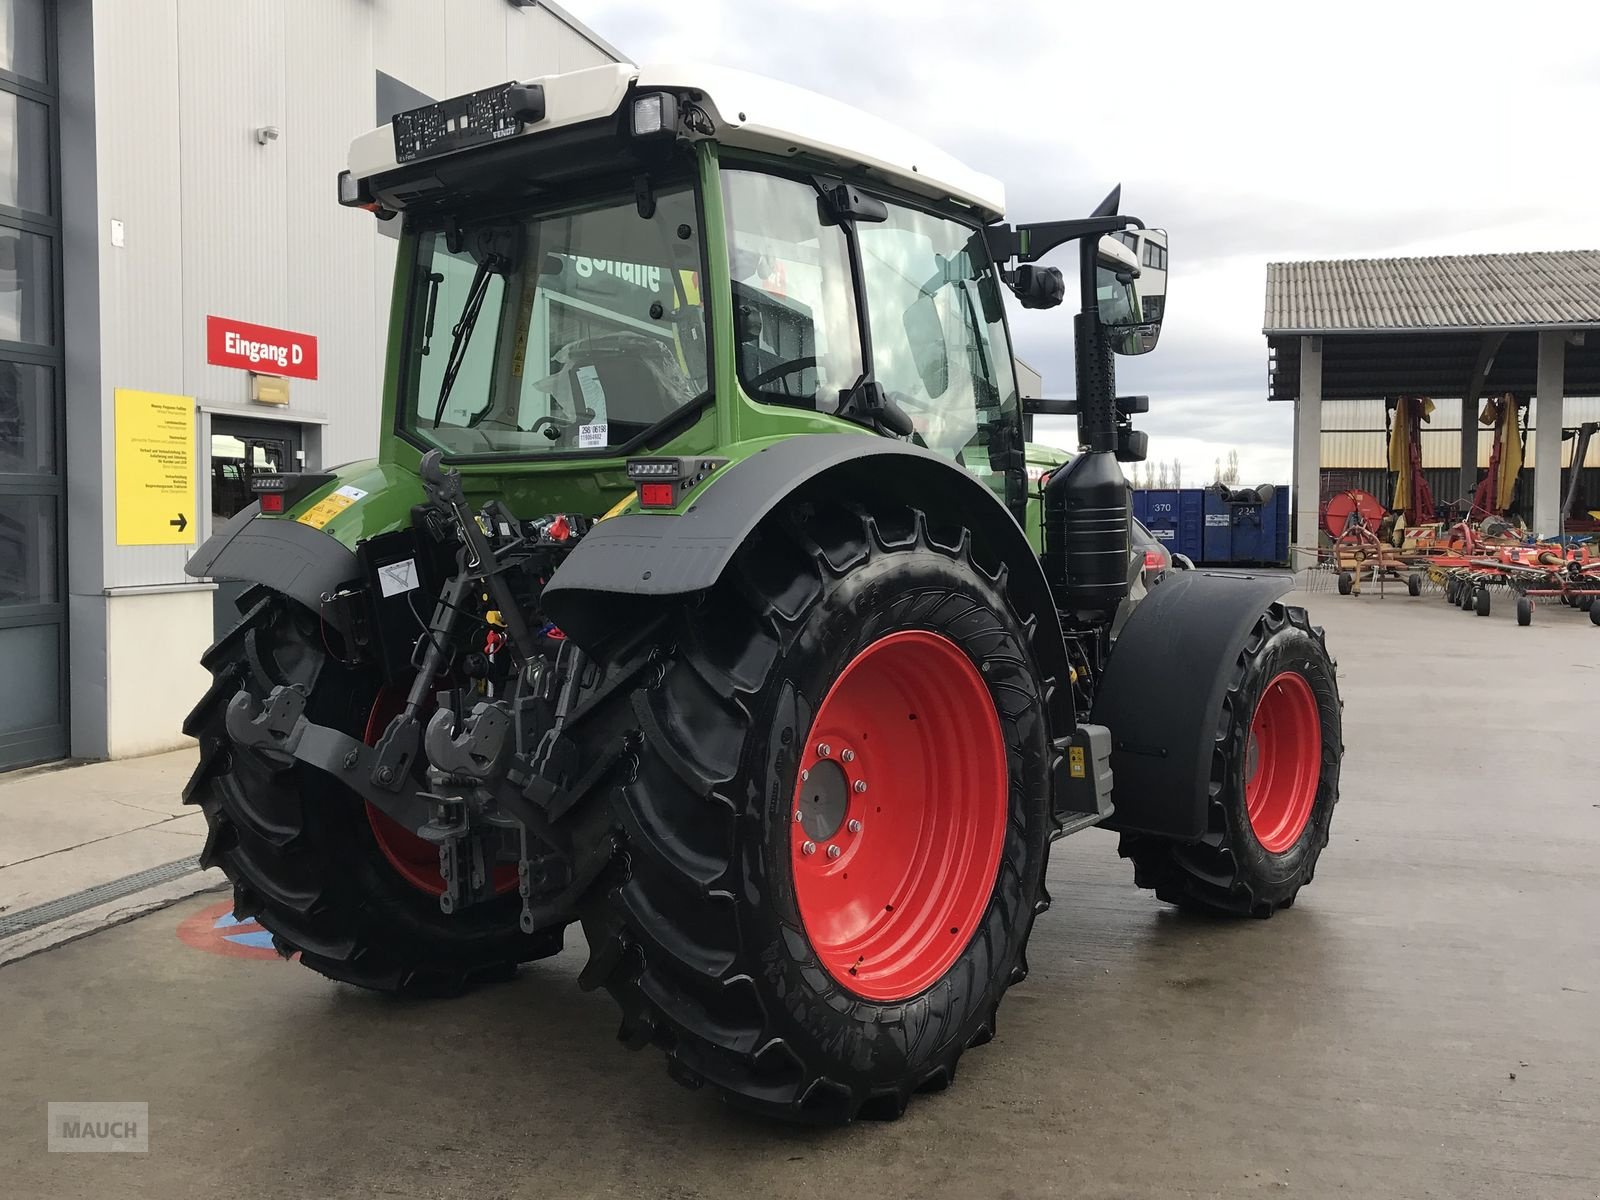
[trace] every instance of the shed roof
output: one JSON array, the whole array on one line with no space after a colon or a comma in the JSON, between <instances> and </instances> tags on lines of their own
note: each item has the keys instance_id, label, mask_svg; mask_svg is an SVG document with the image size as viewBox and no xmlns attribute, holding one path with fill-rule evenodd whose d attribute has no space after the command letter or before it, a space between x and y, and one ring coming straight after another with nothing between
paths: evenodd
<instances>
[{"instance_id":1,"label":"shed roof","mask_svg":"<svg viewBox=\"0 0 1600 1200\"><path fill-rule=\"evenodd\" d=\"M1457 332L1600 327L1600 249L1572 251L1269 263L1263 332L1268 335L1417 332Z\"/></svg>"}]
</instances>

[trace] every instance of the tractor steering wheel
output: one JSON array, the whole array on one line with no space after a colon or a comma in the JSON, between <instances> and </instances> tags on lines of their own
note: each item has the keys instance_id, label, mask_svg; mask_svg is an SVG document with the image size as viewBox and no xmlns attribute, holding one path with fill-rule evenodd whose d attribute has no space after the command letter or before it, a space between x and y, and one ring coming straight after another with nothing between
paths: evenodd
<instances>
[{"instance_id":1,"label":"tractor steering wheel","mask_svg":"<svg viewBox=\"0 0 1600 1200\"><path fill-rule=\"evenodd\" d=\"M762 371L752 378L746 381L746 387L755 389L784 375L807 369L815 368L817 364L816 356L803 356L782 362Z\"/></svg>"}]
</instances>

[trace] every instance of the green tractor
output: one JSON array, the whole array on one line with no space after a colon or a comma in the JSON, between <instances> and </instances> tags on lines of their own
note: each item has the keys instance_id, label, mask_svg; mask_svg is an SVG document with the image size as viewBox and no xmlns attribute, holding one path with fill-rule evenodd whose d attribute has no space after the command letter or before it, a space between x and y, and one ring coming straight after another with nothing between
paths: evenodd
<instances>
[{"instance_id":1,"label":"green tractor","mask_svg":"<svg viewBox=\"0 0 1600 1200\"><path fill-rule=\"evenodd\" d=\"M964 1050L992 1039L1002 994L1022 979L1053 840L1096 824L1117 830L1139 886L1196 913L1265 917L1293 902L1327 840L1342 754L1340 696L1321 632L1280 599L1288 580L1174 572L1145 589L1121 462L1143 457L1142 399L1115 396L1112 355L1152 349L1164 314L1166 239L1107 201L1086 219L1008 226L1001 186L902 131L825 98L731 71L613 65L488 89L407 112L354 142L338 196L400 227L378 458L323 472L256 477L256 501L198 550L190 574L247 581L240 622L204 655L214 681L185 724L202 749L187 795L210 825L202 860L233 880L236 912L269 928L280 952L333 979L386 991L453 994L558 951L577 922L590 950L581 985L612 993L628 1046L660 1048L676 1080L779 1118L829 1123L898 1115L915 1092L947 1086ZM1071 240L1078 243L1077 400L1019 403L1001 288L1032 308L1060 304L1066 280L1038 259ZM1076 415L1081 450L1040 489L1027 478L1023 417L1042 411Z\"/></svg>"}]
</instances>

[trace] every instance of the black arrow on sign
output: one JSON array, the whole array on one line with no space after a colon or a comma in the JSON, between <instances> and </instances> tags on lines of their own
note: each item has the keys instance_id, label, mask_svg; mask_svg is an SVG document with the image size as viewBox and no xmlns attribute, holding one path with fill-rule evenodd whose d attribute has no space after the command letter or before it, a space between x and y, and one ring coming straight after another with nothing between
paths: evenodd
<instances>
[{"instance_id":1,"label":"black arrow on sign","mask_svg":"<svg viewBox=\"0 0 1600 1200\"><path fill-rule=\"evenodd\" d=\"M186 530L188 522L186 516L180 512L177 518L168 522L172 526L176 527L181 532Z\"/></svg>"}]
</instances>

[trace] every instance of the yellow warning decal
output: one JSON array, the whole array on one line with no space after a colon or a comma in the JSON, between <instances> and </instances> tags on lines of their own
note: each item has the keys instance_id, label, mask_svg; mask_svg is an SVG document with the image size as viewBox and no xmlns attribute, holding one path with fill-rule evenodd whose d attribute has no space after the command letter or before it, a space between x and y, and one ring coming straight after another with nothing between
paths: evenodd
<instances>
[{"instance_id":1,"label":"yellow warning decal","mask_svg":"<svg viewBox=\"0 0 1600 1200\"><path fill-rule=\"evenodd\" d=\"M1069 756L1069 773L1071 777L1081 779L1086 778L1086 772L1085 749L1080 746L1070 746L1068 750Z\"/></svg>"},{"instance_id":2,"label":"yellow warning decal","mask_svg":"<svg viewBox=\"0 0 1600 1200\"><path fill-rule=\"evenodd\" d=\"M366 494L362 489L342 487L322 499L297 518L298 522L320 530L339 514Z\"/></svg>"}]
</instances>

